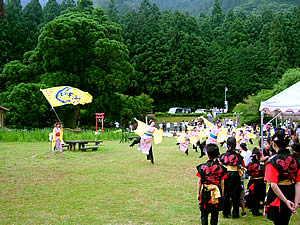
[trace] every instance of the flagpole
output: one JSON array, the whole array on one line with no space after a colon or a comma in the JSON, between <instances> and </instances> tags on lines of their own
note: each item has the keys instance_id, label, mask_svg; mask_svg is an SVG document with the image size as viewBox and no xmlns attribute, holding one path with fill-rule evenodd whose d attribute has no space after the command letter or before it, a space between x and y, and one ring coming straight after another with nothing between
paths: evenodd
<instances>
[{"instance_id":1,"label":"flagpole","mask_svg":"<svg viewBox=\"0 0 300 225\"><path fill-rule=\"evenodd\" d=\"M58 115L53 107L52 108L56 115L60 123L61 123L61 121Z\"/></svg>"}]
</instances>

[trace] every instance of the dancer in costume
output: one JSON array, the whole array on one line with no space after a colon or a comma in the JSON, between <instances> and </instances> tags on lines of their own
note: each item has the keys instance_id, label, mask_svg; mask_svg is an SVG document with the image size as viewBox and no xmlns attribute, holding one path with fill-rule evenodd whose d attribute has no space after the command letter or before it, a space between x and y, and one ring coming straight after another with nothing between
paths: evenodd
<instances>
[{"instance_id":1,"label":"dancer in costume","mask_svg":"<svg viewBox=\"0 0 300 225\"><path fill-rule=\"evenodd\" d=\"M150 120L149 123L150 125L149 126L142 122L136 119L134 119L138 122L138 126L134 133L138 134L141 138L140 139L139 149L142 153L147 155L147 160L150 160L152 164L154 164L154 160L152 148L152 137L154 137L154 141L157 145L158 144L162 141L162 134L163 130L162 128L158 131L155 127L155 122L154 120ZM134 141L135 143L139 140L138 139Z\"/></svg>"},{"instance_id":2,"label":"dancer in costume","mask_svg":"<svg viewBox=\"0 0 300 225\"><path fill-rule=\"evenodd\" d=\"M63 133L63 129L62 125L58 122L56 122L54 126L52 137L52 149L53 151L57 150L61 152L62 152Z\"/></svg>"},{"instance_id":3,"label":"dancer in costume","mask_svg":"<svg viewBox=\"0 0 300 225\"><path fill-rule=\"evenodd\" d=\"M199 177L197 185L197 198L199 203L199 207L201 212L201 223L204 225L208 225L208 214L211 214L210 224L214 225L218 224L218 215L221 210L222 206L222 202L221 197L224 196L224 181L227 177L226 173L226 169L220 164L218 159L219 153L219 149L217 145L213 144L208 144L205 148L208 159L206 163L201 164L196 167L198 171L196 175Z\"/></svg>"},{"instance_id":4,"label":"dancer in costume","mask_svg":"<svg viewBox=\"0 0 300 225\"><path fill-rule=\"evenodd\" d=\"M129 147L133 147L135 144L139 144L141 139L141 137L137 136L139 137L134 138L133 142L129 145Z\"/></svg>"},{"instance_id":5,"label":"dancer in costume","mask_svg":"<svg viewBox=\"0 0 300 225\"><path fill-rule=\"evenodd\" d=\"M241 144L246 144L246 140L247 141L249 140L247 136L245 135L243 130L242 129L238 132L240 133L236 136L237 142L237 149L239 149Z\"/></svg>"},{"instance_id":6,"label":"dancer in costume","mask_svg":"<svg viewBox=\"0 0 300 225\"><path fill-rule=\"evenodd\" d=\"M297 144L294 144L291 146L293 151L293 155L298 161L300 165L300 143L295 143Z\"/></svg>"},{"instance_id":7,"label":"dancer in costume","mask_svg":"<svg viewBox=\"0 0 300 225\"><path fill-rule=\"evenodd\" d=\"M247 149L246 143L242 143L237 151L243 158L243 160L245 164L245 168L243 168L244 172L244 174L245 175L241 176L241 188L240 203L242 210L241 214L243 218L247 216L246 213L245 209L246 209L245 191L244 184L244 179L247 178L247 172L246 168L247 166L251 161L251 156L252 152L248 150Z\"/></svg>"},{"instance_id":8,"label":"dancer in costume","mask_svg":"<svg viewBox=\"0 0 300 225\"><path fill-rule=\"evenodd\" d=\"M203 120L204 124L210 129L210 134L209 132L208 139L204 142L200 143L200 145L201 153L200 158L204 156L205 155L203 151L205 145L210 144L210 143L218 145L218 135L220 131L221 125L222 127L222 122L218 120L216 123L218 125L214 125L207 120L207 119L202 116L201 115L200 119Z\"/></svg>"},{"instance_id":9,"label":"dancer in costume","mask_svg":"<svg viewBox=\"0 0 300 225\"><path fill-rule=\"evenodd\" d=\"M198 135L197 127L195 127L192 132L191 135L191 142L193 145L193 150L194 148L195 152L199 152L197 150L197 146L201 147L200 146L200 139Z\"/></svg>"},{"instance_id":10,"label":"dancer in costume","mask_svg":"<svg viewBox=\"0 0 300 225\"><path fill-rule=\"evenodd\" d=\"M247 204L248 206L251 210L253 215L256 216L261 216L262 214L263 213L259 213L260 204L260 200L264 199L265 197L266 189L266 185L264 181L264 173L265 169L264 165L261 165L260 162L261 154L259 150L255 147L253 150L251 157L251 161L248 165L247 168L248 174L250 178L248 185L249 194L248 197Z\"/></svg>"},{"instance_id":11,"label":"dancer in costume","mask_svg":"<svg viewBox=\"0 0 300 225\"><path fill-rule=\"evenodd\" d=\"M285 135L285 131L282 129L278 129L275 133L272 138L273 142L272 143L273 147L277 154L270 158L266 165L265 170L265 180L271 183L267 194L266 205L265 211L268 219L272 220L275 223L273 224L288 225L292 213L297 214L296 210L298 206L300 199L300 167L296 159L292 156L287 148L289 141L289 137Z\"/></svg>"},{"instance_id":12,"label":"dancer in costume","mask_svg":"<svg viewBox=\"0 0 300 225\"><path fill-rule=\"evenodd\" d=\"M206 145L211 143L214 144L218 145L218 140L217 142L218 135L220 131L221 125L222 127L222 122L218 120L217 122L216 120L216 125L214 125L207 120L207 119L202 116L200 118L204 121L205 125L209 127L210 129L210 133L206 142Z\"/></svg>"},{"instance_id":13,"label":"dancer in costume","mask_svg":"<svg viewBox=\"0 0 300 225\"><path fill-rule=\"evenodd\" d=\"M188 149L190 142L190 135L188 130L186 130L184 135L179 137L177 140L178 143L176 144L179 144L179 149L184 152L185 152L186 155L188 155Z\"/></svg>"},{"instance_id":14,"label":"dancer in costume","mask_svg":"<svg viewBox=\"0 0 300 225\"><path fill-rule=\"evenodd\" d=\"M242 165L244 168L244 162L241 155L236 152L236 139L233 137L229 137L227 140L227 151L220 156L220 162L225 166L227 170L227 174L228 178L225 181L225 190L224 197L223 214L224 218L228 218L231 214L231 201L233 206L232 217L235 218L239 218L239 208L241 188L241 180L240 175L241 177L240 170Z\"/></svg>"},{"instance_id":15,"label":"dancer in costume","mask_svg":"<svg viewBox=\"0 0 300 225\"><path fill-rule=\"evenodd\" d=\"M275 154L275 153L272 146L271 147L271 142L270 138L264 138L263 142L262 151L262 156L260 160L262 164L263 162L264 164L268 161L271 156ZM262 141L258 142L261 143L261 142Z\"/></svg>"}]
</instances>

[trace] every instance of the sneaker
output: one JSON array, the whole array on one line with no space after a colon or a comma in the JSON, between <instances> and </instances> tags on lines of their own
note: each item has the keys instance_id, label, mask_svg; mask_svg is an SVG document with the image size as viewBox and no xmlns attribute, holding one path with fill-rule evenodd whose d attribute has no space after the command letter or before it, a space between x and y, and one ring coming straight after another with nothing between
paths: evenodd
<instances>
[{"instance_id":1,"label":"sneaker","mask_svg":"<svg viewBox=\"0 0 300 225\"><path fill-rule=\"evenodd\" d=\"M231 218L231 216L227 215L223 215L224 218Z\"/></svg>"},{"instance_id":2,"label":"sneaker","mask_svg":"<svg viewBox=\"0 0 300 225\"><path fill-rule=\"evenodd\" d=\"M253 212L252 215L257 216L262 216L263 214L259 212Z\"/></svg>"},{"instance_id":3,"label":"sneaker","mask_svg":"<svg viewBox=\"0 0 300 225\"><path fill-rule=\"evenodd\" d=\"M246 212L243 212L241 213L242 217L247 217L247 216Z\"/></svg>"}]
</instances>

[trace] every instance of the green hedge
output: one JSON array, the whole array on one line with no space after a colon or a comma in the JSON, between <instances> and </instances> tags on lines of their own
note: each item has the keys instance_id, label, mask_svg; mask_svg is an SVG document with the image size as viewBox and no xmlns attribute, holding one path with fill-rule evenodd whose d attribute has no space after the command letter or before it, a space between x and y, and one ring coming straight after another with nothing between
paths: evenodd
<instances>
[{"instance_id":1,"label":"green hedge","mask_svg":"<svg viewBox=\"0 0 300 225\"><path fill-rule=\"evenodd\" d=\"M40 142L49 141L49 133L52 133L52 129L33 129L29 130L13 129L5 130L7 129L0 129L0 141L11 142ZM120 140L129 135L127 132L123 132L120 128L119 130L113 129L105 129L104 133L95 133L95 131L89 130L83 130L79 132L76 132L68 130L64 130L63 137L64 140Z\"/></svg>"},{"instance_id":2,"label":"green hedge","mask_svg":"<svg viewBox=\"0 0 300 225\"><path fill-rule=\"evenodd\" d=\"M154 117L198 117L203 116L207 117L207 114L203 113L184 113L178 114L180 113L172 114L165 112L157 112Z\"/></svg>"}]
</instances>

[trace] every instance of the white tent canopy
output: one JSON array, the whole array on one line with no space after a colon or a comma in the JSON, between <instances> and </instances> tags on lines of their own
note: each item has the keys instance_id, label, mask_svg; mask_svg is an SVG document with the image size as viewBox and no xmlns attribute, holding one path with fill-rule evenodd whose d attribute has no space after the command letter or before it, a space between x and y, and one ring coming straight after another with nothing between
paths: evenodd
<instances>
[{"instance_id":1,"label":"white tent canopy","mask_svg":"<svg viewBox=\"0 0 300 225\"><path fill-rule=\"evenodd\" d=\"M259 110L264 112L266 114L273 116L273 117L281 113L280 117L284 119L291 118L299 120L300 118L300 81L286 89L278 94L263 102L261 102L260 108Z\"/></svg>"}]
</instances>

